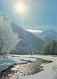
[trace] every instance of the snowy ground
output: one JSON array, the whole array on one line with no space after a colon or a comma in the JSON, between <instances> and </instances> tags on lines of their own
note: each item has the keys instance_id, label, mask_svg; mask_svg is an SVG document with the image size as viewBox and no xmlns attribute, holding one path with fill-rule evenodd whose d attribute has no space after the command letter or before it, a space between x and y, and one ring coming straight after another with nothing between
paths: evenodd
<instances>
[{"instance_id":1,"label":"snowy ground","mask_svg":"<svg viewBox=\"0 0 57 79\"><path fill-rule=\"evenodd\" d=\"M47 60L52 60L54 62L47 64L41 64L44 66L44 70L41 72L33 75L21 77L18 79L57 79L57 56L44 56L39 55L35 56L32 57L36 57L41 58Z\"/></svg>"},{"instance_id":2,"label":"snowy ground","mask_svg":"<svg viewBox=\"0 0 57 79\"><path fill-rule=\"evenodd\" d=\"M25 76L17 78L18 79L57 79L57 56L53 56L47 55L49 56L45 55L47 56L43 55L22 55L24 56L20 55L9 55L2 57L1 55L0 58L0 72L5 69L9 67L8 66L15 64L23 63L27 63L28 60L29 62L29 60L33 62L36 61L36 58L41 58L46 60L50 60L54 62L47 64L42 64L42 65L44 68L44 70L39 73L33 75Z\"/></svg>"}]
</instances>

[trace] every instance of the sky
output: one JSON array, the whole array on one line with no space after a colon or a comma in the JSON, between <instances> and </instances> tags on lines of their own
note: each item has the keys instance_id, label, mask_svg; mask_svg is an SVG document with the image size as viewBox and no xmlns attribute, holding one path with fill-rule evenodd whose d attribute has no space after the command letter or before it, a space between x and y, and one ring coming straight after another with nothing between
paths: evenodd
<instances>
[{"instance_id":1,"label":"sky","mask_svg":"<svg viewBox=\"0 0 57 79\"><path fill-rule=\"evenodd\" d=\"M49 29L53 29L53 30L57 31L57 0L0 0L0 12L2 12L2 14L9 17L9 19L15 23L22 28L32 32L41 32ZM21 5L22 6L21 2L22 3L25 5L22 7L17 6L17 5ZM22 11L20 10L18 9L22 9Z\"/></svg>"}]
</instances>

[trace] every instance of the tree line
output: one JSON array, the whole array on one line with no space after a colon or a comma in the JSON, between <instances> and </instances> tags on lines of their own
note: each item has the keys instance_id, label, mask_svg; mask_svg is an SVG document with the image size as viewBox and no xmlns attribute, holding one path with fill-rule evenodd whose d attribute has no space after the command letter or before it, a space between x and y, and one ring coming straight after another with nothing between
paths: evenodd
<instances>
[{"instance_id":1,"label":"tree line","mask_svg":"<svg viewBox=\"0 0 57 79\"><path fill-rule=\"evenodd\" d=\"M57 42L53 40L50 44L48 44L44 45L42 50L42 54L48 54L53 55L57 55Z\"/></svg>"}]
</instances>

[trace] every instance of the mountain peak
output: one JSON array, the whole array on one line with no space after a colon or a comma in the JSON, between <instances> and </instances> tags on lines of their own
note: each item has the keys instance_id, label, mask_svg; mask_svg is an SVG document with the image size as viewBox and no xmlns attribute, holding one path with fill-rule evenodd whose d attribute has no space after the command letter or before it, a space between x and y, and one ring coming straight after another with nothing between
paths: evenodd
<instances>
[{"instance_id":1,"label":"mountain peak","mask_svg":"<svg viewBox=\"0 0 57 79\"><path fill-rule=\"evenodd\" d=\"M38 34L38 37L42 39L43 40L45 41L43 42L49 43L53 40L57 41L57 32L56 32L52 29L44 31L40 34Z\"/></svg>"}]
</instances>

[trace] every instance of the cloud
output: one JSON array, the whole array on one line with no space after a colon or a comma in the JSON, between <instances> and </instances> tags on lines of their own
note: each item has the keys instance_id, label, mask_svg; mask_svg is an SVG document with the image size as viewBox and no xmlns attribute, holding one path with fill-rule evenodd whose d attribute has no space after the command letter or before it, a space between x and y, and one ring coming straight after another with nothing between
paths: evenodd
<instances>
[{"instance_id":1,"label":"cloud","mask_svg":"<svg viewBox=\"0 0 57 79\"><path fill-rule=\"evenodd\" d=\"M34 33L41 33L43 31L39 30L27 29L27 31Z\"/></svg>"}]
</instances>

